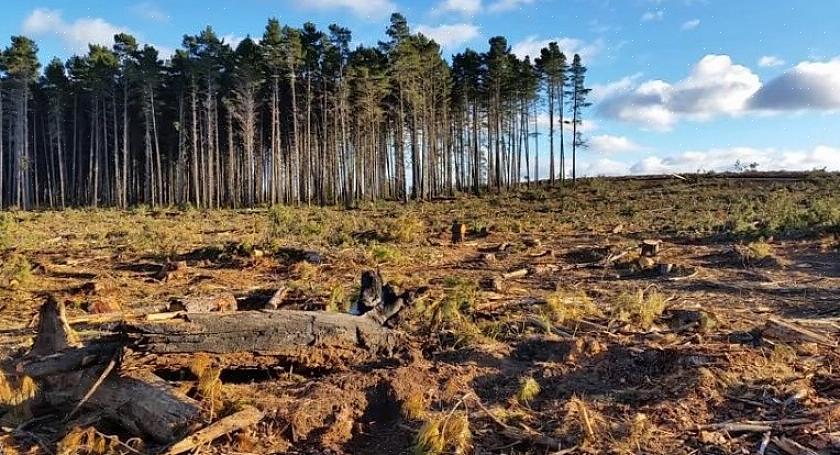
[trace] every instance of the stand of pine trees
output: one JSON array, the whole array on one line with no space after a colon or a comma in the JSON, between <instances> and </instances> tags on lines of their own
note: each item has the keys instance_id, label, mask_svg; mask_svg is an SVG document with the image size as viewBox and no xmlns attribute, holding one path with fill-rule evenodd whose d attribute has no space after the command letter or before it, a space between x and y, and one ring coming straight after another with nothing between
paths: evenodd
<instances>
[{"instance_id":1,"label":"stand of pine trees","mask_svg":"<svg viewBox=\"0 0 840 455\"><path fill-rule=\"evenodd\" d=\"M324 32L309 23L297 29L270 19L260 40L246 38L233 49L209 28L184 38L182 48L164 61L153 46L140 46L134 37L124 34L115 35L113 48L90 44L88 54L50 62L42 68L35 42L17 35L0 55L0 207L30 208L80 206L127 207L133 205L215 207L250 207L272 204L351 204L367 200L422 200L464 192L502 191L539 180L540 114L549 117L550 182L566 177L566 130L572 129L572 177L578 149L586 146L580 128L589 90L584 83L586 70L577 54L570 64L554 42L533 62L513 55L504 37L493 37L485 54L468 49L446 62L436 42L410 31L404 16L393 14L385 41L374 47L350 48L351 31L333 24ZM555 170L555 142L559 142L560 170Z\"/></svg>"}]
</instances>

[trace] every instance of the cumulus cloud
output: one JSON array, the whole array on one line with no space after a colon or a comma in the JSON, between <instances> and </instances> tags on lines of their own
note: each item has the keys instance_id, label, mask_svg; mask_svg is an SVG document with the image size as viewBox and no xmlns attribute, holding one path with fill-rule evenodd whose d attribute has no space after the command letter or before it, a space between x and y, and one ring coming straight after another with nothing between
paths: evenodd
<instances>
[{"instance_id":1,"label":"cumulus cloud","mask_svg":"<svg viewBox=\"0 0 840 455\"><path fill-rule=\"evenodd\" d=\"M304 3L306 6L318 9L345 9L350 11L357 16L369 19L376 19L386 17L396 10L396 5L389 0L310 0Z\"/></svg>"},{"instance_id":2,"label":"cumulus cloud","mask_svg":"<svg viewBox=\"0 0 840 455\"><path fill-rule=\"evenodd\" d=\"M141 17L150 21L162 23L170 23L171 17L156 4L151 2L146 1L137 4L131 7L131 11Z\"/></svg>"},{"instance_id":3,"label":"cumulus cloud","mask_svg":"<svg viewBox=\"0 0 840 455\"><path fill-rule=\"evenodd\" d=\"M644 13L641 18L641 21L646 22L656 21L660 21L664 19L664 10L657 10L655 11L649 11Z\"/></svg>"},{"instance_id":4,"label":"cumulus cloud","mask_svg":"<svg viewBox=\"0 0 840 455\"><path fill-rule=\"evenodd\" d=\"M499 12L510 11L521 7L530 4L534 3L535 0L497 0L490 4L488 10L492 12Z\"/></svg>"},{"instance_id":5,"label":"cumulus cloud","mask_svg":"<svg viewBox=\"0 0 840 455\"><path fill-rule=\"evenodd\" d=\"M605 134L594 136L588 139L589 150L597 153L610 154L637 151L642 149L641 146L628 138L623 136L617 136Z\"/></svg>"},{"instance_id":6,"label":"cumulus cloud","mask_svg":"<svg viewBox=\"0 0 840 455\"><path fill-rule=\"evenodd\" d=\"M675 83L658 80L651 80L638 83L631 81L624 81L624 87L612 87L612 94L600 95L599 112L607 118L639 124L647 129L668 130L682 118L698 120L708 119L718 115L735 115L743 112L752 96L761 88L761 80L749 68L734 64L728 55L708 55L697 63L688 77Z\"/></svg>"},{"instance_id":7,"label":"cumulus cloud","mask_svg":"<svg viewBox=\"0 0 840 455\"><path fill-rule=\"evenodd\" d=\"M479 27L473 24L465 23L460 23L456 24L444 24L436 26L420 25L415 29L420 33L432 39L444 48L453 48L463 44L479 36Z\"/></svg>"},{"instance_id":8,"label":"cumulus cloud","mask_svg":"<svg viewBox=\"0 0 840 455\"><path fill-rule=\"evenodd\" d=\"M71 21L65 20L61 11L47 8L37 8L30 15L26 17L22 25L22 33L33 36L54 36L62 40L66 44L66 49L72 52L85 52L89 44L111 45L115 34L130 31L126 28L112 24L100 18L82 18Z\"/></svg>"},{"instance_id":9,"label":"cumulus cloud","mask_svg":"<svg viewBox=\"0 0 840 455\"><path fill-rule=\"evenodd\" d=\"M695 19L684 22L681 26L681 30L686 31L694 30L699 27L701 23L701 19Z\"/></svg>"},{"instance_id":10,"label":"cumulus cloud","mask_svg":"<svg viewBox=\"0 0 840 455\"><path fill-rule=\"evenodd\" d=\"M758 110L783 111L812 110L840 110L840 57L826 62L804 62L799 64L791 70L771 80L756 93L751 102L751 107Z\"/></svg>"},{"instance_id":11,"label":"cumulus cloud","mask_svg":"<svg viewBox=\"0 0 840 455\"><path fill-rule=\"evenodd\" d=\"M227 44L233 48L237 48L240 43L246 38L246 37L231 33L222 36L221 39Z\"/></svg>"},{"instance_id":12,"label":"cumulus cloud","mask_svg":"<svg viewBox=\"0 0 840 455\"><path fill-rule=\"evenodd\" d=\"M481 11L482 7L482 0L444 0L435 8L434 12L436 13L455 12L467 15L473 15Z\"/></svg>"},{"instance_id":13,"label":"cumulus cloud","mask_svg":"<svg viewBox=\"0 0 840 455\"><path fill-rule=\"evenodd\" d=\"M604 44L602 40L597 40L593 42L586 42L580 39L564 37L559 37L544 39L540 39L536 36L532 35L512 45L511 52L521 58L526 56L530 56L532 60L539 56L542 49L548 46L550 42L557 42L560 50L570 57L575 54L580 54L584 61L590 61L604 49Z\"/></svg>"},{"instance_id":14,"label":"cumulus cloud","mask_svg":"<svg viewBox=\"0 0 840 455\"><path fill-rule=\"evenodd\" d=\"M817 169L840 170L840 149L822 145L809 150L791 150L763 149L747 147L742 147L715 149L704 151L687 151L679 154L662 156L649 156L629 166L628 173L633 174L663 174L687 172L724 171L732 171L736 162L747 163L757 163L760 170L778 170L807 171Z\"/></svg>"},{"instance_id":15,"label":"cumulus cloud","mask_svg":"<svg viewBox=\"0 0 840 455\"><path fill-rule=\"evenodd\" d=\"M786 62L780 58L775 56L764 56L759 59L758 64L761 67L776 67L785 65Z\"/></svg>"},{"instance_id":16,"label":"cumulus cloud","mask_svg":"<svg viewBox=\"0 0 840 455\"><path fill-rule=\"evenodd\" d=\"M627 175L629 172L629 167L626 163L606 158L602 158L591 162L587 161L581 161L578 171L580 175L593 177L604 176L618 176Z\"/></svg>"}]
</instances>

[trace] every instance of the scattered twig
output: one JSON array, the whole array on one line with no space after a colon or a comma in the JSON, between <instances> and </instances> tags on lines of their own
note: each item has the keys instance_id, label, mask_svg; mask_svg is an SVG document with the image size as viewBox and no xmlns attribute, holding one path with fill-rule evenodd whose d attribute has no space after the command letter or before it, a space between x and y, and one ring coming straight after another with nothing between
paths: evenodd
<instances>
[{"instance_id":1,"label":"scattered twig","mask_svg":"<svg viewBox=\"0 0 840 455\"><path fill-rule=\"evenodd\" d=\"M562 454L569 453L577 448L575 447L566 449L562 449L562 442L538 432L522 424L521 429L509 425L502 421L486 408L477 396L472 393L465 395L464 399L473 398L474 403L493 421L502 429L502 433L508 437L516 440L527 441L533 444L538 445L559 451L553 453Z\"/></svg>"},{"instance_id":2,"label":"scattered twig","mask_svg":"<svg viewBox=\"0 0 840 455\"><path fill-rule=\"evenodd\" d=\"M780 448L781 450L790 455L818 455L818 453L811 449L798 443L795 441L785 437L774 437L772 440L773 444Z\"/></svg>"},{"instance_id":3,"label":"scattered twig","mask_svg":"<svg viewBox=\"0 0 840 455\"><path fill-rule=\"evenodd\" d=\"M117 355L114 355L97 380L90 389L68 415L64 419L65 422L71 419L91 397L101 385L117 364Z\"/></svg>"},{"instance_id":4,"label":"scattered twig","mask_svg":"<svg viewBox=\"0 0 840 455\"><path fill-rule=\"evenodd\" d=\"M247 427L257 423L264 417L264 413L253 407L249 406L194 433L190 436L172 445L166 453L168 455L178 455L189 451L204 444L206 444L224 435Z\"/></svg>"},{"instance_id":5,"label":"scattered twig","mask_svg":"<svg viewBox=\"0 0 840 455\"><path fill-rule=\"evenodd\" d=\"M765 453L770 442L771 436L771 432L769 431L765 433L764 434L758 451L758 455L765 455Z\"/></svg>"}]
</instances>

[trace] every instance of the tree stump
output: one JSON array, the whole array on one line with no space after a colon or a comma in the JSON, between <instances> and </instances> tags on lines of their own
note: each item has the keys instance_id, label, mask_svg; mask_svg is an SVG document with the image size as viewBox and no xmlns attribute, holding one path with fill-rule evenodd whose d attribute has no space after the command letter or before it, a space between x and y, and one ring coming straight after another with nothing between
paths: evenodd
<instances>
[{"instance_id":1,"label":"tree stump","mask_svg":"<svg viewBox=\"0 0 840 455\"><path fill-rule=\"evenodd\" d=\"M76 335L67 322L65 305L57 300L50 294L39 311L39 322L37 336L28 356L45 356L53 354L78 345L78 340Z\"/></svg>"},{"instance_id":2,"label":"tree stump","mask_svg":"<svg viewBox=\"0 0 840 455\"><path fill-rule=\"evenodd\" d=\"M641 255L644 257L655 257L659 255L661 248L662 241L658 240L644 240L641 244Z\"/></svg>"},{"instance_id":3,"label":"tree stump","mask_svg":"<svg viewBox=\"0 0 840 455\"><path fill-rule=\"evenodd\" d=\"M461 223L457 222L454 222L451 229L452 237L452 244L459 244L464 242L466 238L467 227L466 224Z\"/></svg>"}]
</instances>

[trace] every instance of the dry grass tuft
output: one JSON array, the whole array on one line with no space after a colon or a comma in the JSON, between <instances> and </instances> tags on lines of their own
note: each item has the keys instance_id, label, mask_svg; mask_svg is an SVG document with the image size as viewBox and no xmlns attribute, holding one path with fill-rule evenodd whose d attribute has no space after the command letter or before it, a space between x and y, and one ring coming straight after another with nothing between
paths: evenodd
<instances>
[{"instance_id":1,"label":"dry grass tuft","mask_svg":"<svg viewBox=\"0 0 840 455\"><path fill-rule=\"evenodd\" d=\"M597 317L602 315L600 310L589 296L583 291L557 291L546 298L545 312L547 317L552 321L559 324L567 322L576 322L588 317Z\"/></svg>"},{"instance_id":2,"label":"dry grass tuft","mask_svg":"<svg viewBox=\"0 0 840 455\"><path fill-rule=\"evenodd\" d=\"M143 453L143 445L141 439L132 439L123 444L117 436L107 435L101 433L92 427L81 428L76 426L59 441L56 452L57 455L119 455Z\"/></svg>"},{"instance_id":3,"label":"dry grass tuft","mask_svg":"<svg viewBox=\"0 0 840 455\"><path fill-rule=\"evenodd\" d=\"M401 412L406 419L413 420L423 420L427 415L427 409L428 405L426 397L424 393L417 391L413 391L403 402L401 408Z\"/></svg>"},{"instance_id":4,"label":"dry grass tuft","mask_svg":"<svg viewBox=\"0 0 840 455\"><path fill-rule=\"evenodd\" d=\"M18 406L24 403L34 397L38 390L38 386L33 379L27 376L18 377L10 381L4 374L0 373L0 406Z\"/></svg>"},{"instance_id":5,"label":"dry grass tuft","mask_svg":"<svg viewBox=\"0 0 840 455\"><path fill-rule=\"evenodd\" d=\"M2 281L2 285L12 288L24 287L29 284L32 278L32 268L26 256L17 253L11 255L0 264L0 281Z\"/></svg>"},{"instance_id":6,"label":"dry grass tuft","mask_svg":"<svg viewBox=\"0 0 840 455\"><path fill-rule=\"evenodd\" d=\"M386 237L390 240L399 243L414 243L425 230L425 225L422 219L411 213L405 213L386 224Z\"/></svg>"},{"instance_id":7,"label":"dry grass tuft","mask_svg":"<svg viewBox=\"0 0 840 455\"><path fill-rule=\"evenodd\" d=\"M210 358L205 355L197 355L190 366L190 370L198 379L196 390L199 397L206 402L210 409L211 416L221 409L224 405L223 394L223 384L220 378L222 370L218 367L214 367Z\"/></svg>"},{"instance_id":8,"label":"dry grass tuft","mask_svg":"<svg viewBox=\"0 0 840 455\"><path fill-rule=\"evenodd\" d=\"M526 405L533 401L540 392L541 389L539 383L531 376L520 379L520 385L516 397L518 402Z\"/></svg>"},{"instance_id":9,"label":"dry grass tuft","mask_svg":"<svg viewBox=\"0 0 840 455\"><path fill-rule=\"evenodd\" d=\"M655 289L649 289L647 290L640 290L636 293L622 293L616 300L613 306L613 317L620 321L636 324L643 329L649 329L666 308L668 301L660 292Z\"/></svg>"},{"instance_id":10,"label":"dry grass tuft","mask_svg":"<svg viewBox=\"0 0 840 455\"><path fill-rule=\"evenodd\" d=\"M734 250L740 262L745 266L770 267L784 265L784 261L775 254L775 249L771 244L764 240L760 240L743 245L735 245Z\"/></svg>"},{"instance_id":11,"label":"dry grass tuft","mask_svg":"<svg viewBox=\"0 0 840 455\"><path fill-rule=\"evenodd\" d=\"M620 426L621 439L614 443L615 447L619 452L631 454L644 453L644 447L653 439L656 428L645 413L637 413L633 418L623 422Z\"/></svg>"},{"instance_id":12,"label":"dry grass tuft","mask_svg":"<svg viewBox=\"0 0 840 455\"><path fill-rule=\"evenodd\" d=\"M428 417L426 421L417 434L414 450L415 455L439 455L445 453L463 454L469 450L472 444L472 435L470 428L467 412L456 411L445 415L439 413Z\"/></svg>"},{"instance_id":13,"label":"dry grass tuft","mask_svg":"<svg viewBox=\"0 0 840 455\"><path fill-rule=\"evenodd\" d=\"M599 413L593 409L582 399L574 395L564 406L564 414L560 428L560 431L565 438L576 444L591 444L596 442L603 437L607 435L607 427L605 418Z\"/></svg>"},{"instance_id":14,"label":"dry grass tuft","mask_svg":"<svg viewBox=\"0 0 840 455\"><path fill-rule=\"evenodd\" d=\"M318 278L320 274L320 267L317 265L306 261L302 261L295 264L292 269L298 280L307 281L312 281Z\"/></svg>"}]
</instances>

